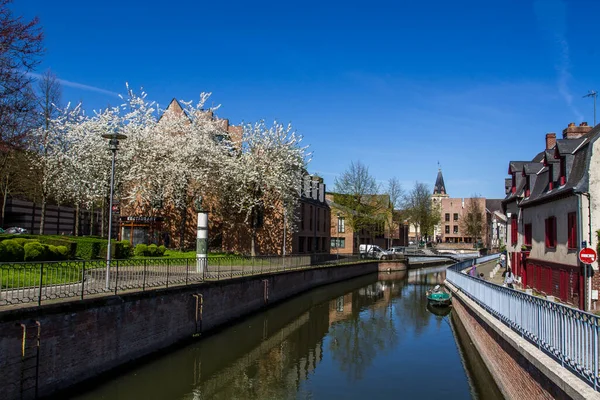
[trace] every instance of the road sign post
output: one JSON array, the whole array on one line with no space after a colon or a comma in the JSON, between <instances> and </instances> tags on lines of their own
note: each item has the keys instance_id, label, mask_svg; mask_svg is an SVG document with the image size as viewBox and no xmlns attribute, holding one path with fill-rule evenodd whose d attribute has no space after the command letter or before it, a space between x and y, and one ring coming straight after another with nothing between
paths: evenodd
<instances>
[{"instance_id":1,"label":"road sign post","mask_svg":"<svg viewBox=\"0 0 600 400\"><path fill-rule=\"evenodd\" d=\"M586 264L590 264L594 263L597 259L597 254L595 250L592 248L588 247L580 250L579 255L579 259L582 263Z\"/></svg>"}]
</instances>

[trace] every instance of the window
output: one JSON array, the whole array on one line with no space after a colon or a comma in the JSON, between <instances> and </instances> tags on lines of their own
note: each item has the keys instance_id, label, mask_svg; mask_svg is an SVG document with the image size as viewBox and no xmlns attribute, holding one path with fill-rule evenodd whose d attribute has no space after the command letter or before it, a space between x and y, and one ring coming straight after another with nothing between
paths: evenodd
<instances>
[{"instance_id":1,"label":"window","mask_svg":"<svg viewBox=\"0 0 600 400\"><path fill-rule=\"evenodd\" d=\"M554 176L554 168L552 163L550 163L548 167L549 169L549 178L548 189L549 191L553 190L554 186L554 180L553 182Z\"/></svg>"},{"instance_id":2,"label":"window","mask_svg":"<svg viewBox=\"0 0 600 400\"><path fill-rule=\"evenodd\" d=\"M451 226L447 225L445 227L445 233L448 234L450 233L450 227Z\"/></svg>"},{"instance_id":3,"label":"window","mask_svg":"<svg viewBox=\"0 0 600 400\"><path fill-rule=\"evenodd\" d=\"M528 174L526 177L525 193L525 197L529 197L531 192L530 189L530 177Z\"/></svg>"},{"instance_id":4,"label":"window","mask_svg":"<svg viewBox=\"0 0 600 400\"><path fill-rule=\"evenodd\" d=\"M516 245L518 241L518 218L513 216L511 219L511 243L512 245Z\"/></svg>"},{"instance_id":5,"label":"window","mask_svg":"<svg viewBox=\"0 0 600 400\"><path fill-rule=\"evenodd\" d=\"M450 215L449 213L445 213L445 222L449 222L450 220Z\"/></svg>"},{"instance_id":6,"label":"window","mask_svg":"<svg viewBox=\"0 0 600 400\"><path fill-rule=\"evenodd\" d=\"M575 249L578 247L577 244L577 226L576 213L574 212L570 212L572 213L568 213L568 248L571 249Z\"/></svg>"},{"instance_id":7,"label":"window","mask_svg":"<svg viewBox=\"0 0 600 400\"><path fill-rule=\"evenodd\" d=\"M345 233L345 218L343 217L338 217L338 225L337 232L340 233Z\"/></svg>"},{"instance_id":8,"label":"window","mask_svg":"<svg viewBox=\"0 0 600 400\"><path fill-rule=\"evenodd\" d=\"M562 186L566 184L566 162L565 157L561 157L560 160L560 170L559 181L559 185Z\"/></svg>"},{"instance_id":9,"label":"window","mask_svg":"<svg viewBox=\"0 0 600 400\"><path fill-rule=\"evenodd\" d=\"M312 237L308 237L307 240L307 252L313 252L313 239Z\"/></svg>"},{"instance_id":10,"label":"window","mask_svg":"<svg viewBox=\"0 0 600 400\"><path fill-rule=\"evenodd\" d=\"M545 242L546 248L555 248L556 246L556 218L554 217L550 217L545 220Z\"/></svg>"},{"instance_id":11,"label":"window","mask_svg":"<svg viewBox=\"0 0 600 400\"><path fill-rule=\"evenodd\" d=\"M299 253L303 253L304 251L304 246L305 238L303 237L299 237Z\"/></svg>"},{"instance_id":12,"label":"window","mask_svg":"<svg viewBox=\"0 0 600 400\"><path fill-rule=\"evenodd\" d=\"M454 225L453 228L453 232L454 234L458 234L459 232L459 227L456 225Z\"/></svg>"},{"instance_id":13,"label":"window","mask_svg":"<svg viewBox=\"0 0 600 400\"><path fill-rule=\"evenodd\" d=\"M345 248L345 238L341 237L337 237L339 238L331 238L331 248Z\"/></svg>"},{"instance_id":14,"label":"window","mask_svg":"<svg viewBox=\"0 0 600 400\"><path fill-rule=\"evenodd\" d=\"M310 210L309 221L309 230L312 231L313 229L313 206L310 206L309 212ZM310 245L309 248L311 247Z\"/></svg>"},{"instance_id":15,"label":"window","mask_svg":"<svg viewBox=\"0 0 600 400\"><path fill-rule=\"evenodd\" d=\"M318 208L316 210L316 230L319 231L320 231L320 224L321 210L322 209Z\"/></svg>"},{"instance_id":16,"label":"window","mask_svg":"<svg viewBox=\"0 0 600 400\"><path fill-rule=\"evenodd\" d=\"M532 224L525 224L524 227L524 244L528 246L531 246L532 244Z\"/></svg>"},{"instance_id":17,"label":"window","mask_svg":"<svg viewBox=\"0 0 600 400\"><path fill-rule=\"evenodd\" d=\"M512 180L511 191L513 194L516 193L516 173L513 173L512 176Z\"/></svg>"},{"instance_id":18,"label":"window","mask_svg":"<svg viewBox=\"0 0 600 400\"><path fill-rule=\"evenodd\" d=\"M305 218L305 206L303 202L301 205L301 214L300 218L301 222L301 230L304 230L305 226L305 222L304 224Z\"/></svg>"},{"instance_id":19,"label":"window","mask_svg":"<svg viewBox=\"0 0 600 400\"><path fill-rule=\"evenodd\" d=\"M458 221L459 217L458 213L454 213L453 215L453 219L454 221Z\"/></svg>"}]
</instances>

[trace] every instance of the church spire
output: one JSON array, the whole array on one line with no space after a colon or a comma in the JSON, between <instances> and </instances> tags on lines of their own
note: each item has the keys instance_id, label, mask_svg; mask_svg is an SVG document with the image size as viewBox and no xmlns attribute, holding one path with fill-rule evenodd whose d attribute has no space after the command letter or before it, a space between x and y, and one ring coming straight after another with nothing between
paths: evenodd
<instances>
[{"instance_id":1,"label":"church spire","mask_svg":"<svg viewBox=\"0 0 600 400\"><path fill-rule=\"evenodd\" d=\"M433 195L442 196L448 197L446 196L448 196L445 185L441 169L441 166L438 161L438 172L436 180L433 191Z\"/></svg>"}]
</instances>

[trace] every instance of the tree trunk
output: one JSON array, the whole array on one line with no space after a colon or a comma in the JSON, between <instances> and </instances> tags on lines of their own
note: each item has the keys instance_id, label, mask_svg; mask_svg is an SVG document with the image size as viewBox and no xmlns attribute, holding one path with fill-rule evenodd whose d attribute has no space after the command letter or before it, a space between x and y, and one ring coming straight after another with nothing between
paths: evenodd
<instances>
[{"instance_id":1,"label":"tree trunk","mask_svg":"<svg viewBox=\"0 0 600 400\"><path fill-rule=\"evenodd\" d=\"M256 236L257 232L256 225L257 221L256 220L256 213L254 209L251 214L251 219L250 223L251 229L251 237L250 252L252 257L256 257Z\"/></svg>"},{"instance_id":2,"label":"tree trunk","mask_svg":"<svg viewBox=\"0 0 600 400\"><path fill-rule=\"evenodd\" d=\"M2 210L1 213L1 222L0 226L2 226L4 225L5 217L5 211L7 200L8 188L8 184L9 178L7 173L6 180L6 185L3 196Z\"/></svg>"},{"instance_id":3,"label":"tree trunk","mask_svg":"<svg viewBox=\"0 0 600 400\"><path fill-rule=\"evenodd\" d=\"M80 204L78 203L76 204L75 219L75 225L74 234L75 236L79 236L79 232L80 214Z\"/></svg>"},{"instance_id":4,"label":"tree trunk","mask_svg":"<svg viewBox=\"0 0 600 400\"><path fill-rule=\"evenodd\" d=\"M45 193L42 193L42 203L41 208L40 225L39 234L42 235L44 234L45 223L46 209L46 203L47 199Z\"/></svg>"},{"instance_id":5,"label":"tree trunk","mask_svg":"<svg viewBox=\"0 0 600 400\"><path fill-rule=\"evenodd\" d=\"M90 211L90 230L89 235L91 236L93 235L94 227L94 215L95 217L94 210L94 204L92 201Z\"/></svg>"},{"instance_id":6,"label":"tree trunk","mask_svg":"<svg viewBox=\"0 0 600 400\"><path fill-rule=\"evenodd\" d=\"M104 198L102 199L101 210L101 219L100 236L102 237L106 237L105 230L105 222L106 214L105 210L106 202Z\"/></svg>"},{"instance_id":7,"label":"tree trunk","mask_svg":"<svg viewBox=\"0 0 600 400\"><path fill-rule=\"evenodd\" d=\"M184 251L185 228L186 221L187 211L185 208L182 208L181 213L181 219L179 247L180 251Z\"/></svg>"}]
</instances>

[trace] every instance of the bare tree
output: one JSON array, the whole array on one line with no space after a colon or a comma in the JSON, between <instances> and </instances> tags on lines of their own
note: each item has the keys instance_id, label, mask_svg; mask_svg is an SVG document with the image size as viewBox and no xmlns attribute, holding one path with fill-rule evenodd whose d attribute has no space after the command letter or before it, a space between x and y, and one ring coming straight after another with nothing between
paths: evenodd
<instances>
[{"instance_id":1,"label":"bare tree","mask_svg":"<svg viewBox=\"0 0 600 400\"><path fill-rule=\"evenodd\" d=\"M335 179L335 187L334 202L340 206L340 213L344 215L347 224L353 231L356 236L357 242L360 245L360 233L361 229L369 229L373 227L376 219L381 209L381 204L378 204L379 196L378 197L379 187L375 179L369 172L369 168L359 161L356 162L352 161L348 169L342 173L340 177Z\"/></svg>"},{"instance_id":2,"label":"bare tree","mask_svg":"<svg viewBox=\"0 0 600 400\"><path fill-rule=\"evenodd\" d=\"M431 191L424 183L416 182L414 188L405 196L404 201L405 214L411 222L420 233L422 238L428 238L433 232L434 227L440 222L440 210L435 206L431 200Z\"/></svg>"},{"instance_id":3,"label":"bare tree","mask_svg":"<svg viewBox=\"0 0 600 400\"><path fill-rule=\"evenodd\" d=\"M36 18L29 22L24 22L21 17L14 16L8 6L13 0L0 0L0 131L0 141L3 146L17 147L23 143L25 137L23 131L17 128L23 124L21 120L34 111L35 105L33 93L31 86L32 77L28 74L40 61L40 57L43 51L42 44L42 34Z\"/></svg>"},{"instance_id":4,"label":"bare tree","mask_svg":"<svg viewBox=\"0 0 600 400\"><path fill-rule=\"evenodd\" d=\"M388 193L391 208L392 208L391 212L387 214L388 242L388 247L391 247L393 239L393 233L399 229L399 224L398 213L395 211L400 209L402 205L402 201L404 197L404 192L402 186L399 181L396 177L392 177L388 182L387 195Z\"/></svg>"},{"instance_id":5,"label":"bare tree","mask_svg":"<svg viewBox=\"0 0 600 400\"><path fill-rule=\"evenodd\" d=\"M481 196L477 195L473 195L472 198L468 199L465 210L459 223L459 226L464 235L473 239L473 243L476 244L478 239L482 238L485 229L486 221L484 211L480 205L481 200Z\"/></svg>"},{"instance_id":6,"label":"bare tree","mask_svg":"<svg viewBox=\"0 0 600 400\"><path fill-rule=\"evenodd\" d=\"M61 86L56 76L48 69L42 76L38 84L39 90L39 107L42 120L41 122L42 128L36 144L36 148L39 153L40 161L39 165L40 169L41 199L40 234L44 234L46 210L49 192L50 171L48 171L49 163L45 161L48 159L51 145L51 140L52 120L58 116L58 107L61 97Z\"/></svg>"}]
</instances>

